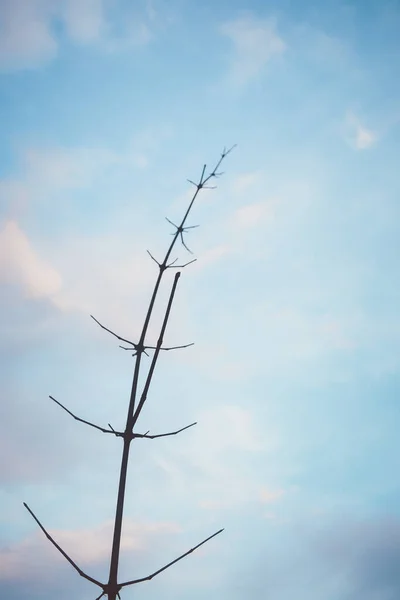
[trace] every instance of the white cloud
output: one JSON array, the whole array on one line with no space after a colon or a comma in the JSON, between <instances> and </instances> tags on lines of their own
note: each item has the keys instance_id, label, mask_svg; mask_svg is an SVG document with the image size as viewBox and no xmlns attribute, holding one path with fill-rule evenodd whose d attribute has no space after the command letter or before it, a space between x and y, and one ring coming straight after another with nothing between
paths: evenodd
<instances>
[{"instance_id":1,"label":"white cloud","mask_svg":"<svg viewBox=\"0 0 400 600\"><path fill-rule=\"evenodd\" d=\"M373 146L377 140L377 133L366 127L360 120L358 116L351 112L348 112L345 121L345 136L348 142L349 143L358 150L364 150Z\"/></svg>"},{"instance_id":2,"label":"white cloud","mask_svg":"<svg viewBox=\"0 0 400 600\"><path fill-rule=\"evenodd\" d=\"M13 221L7 221L0 233L0 282L19 284L23 287L28 296L35 298L54 296L60 289L62 282L60 274L47 262L38 255L32 246L28 238L20 228L17 222Z\"/></svg>"},{"instance_id":3,"label":"white cloud","mask_svg":"<svg viewBox=\"0 0 400 600\"><path fill-rule=\"evenodd\" d=\"M230 69L230 77L234 83L240 85L245 84L258 75L272 58L283 53L286 47L286 45L283 40L276 31L276 23L272 20L262 20L247 16L223 24L220 28L221 33L232 41L234 49L234 53Z\"/></svg>"},{"instance_id":4,"label":"white cloud","mask_svg":"<svg viewBox=\"0 0 400 600\"><path fill-rule=\"evenodd\" d=\"M103 0L68 0L62 3L61 10L67 30L71 38L76 41L82 43L87 43L92 42L100 38L105 28L105 14Z\"/></svg>"},{"instance_id":5,"label":"white cloud","mask_svg":"<svg viewBox=\"0 0 400 600\"><path fill-rule=\"evenodd\" d=\"M50 27L51 7L50 3L37 0L3 0L0 4L0 68L30 68L53 58L57 52L57 42Z\"/></svg>"},{"instance_id":6,"label":"white cloud","mask_svg":"<svg viewBox=\"0 0 400 600\"><path fill-rule=\"evenodd\" d=\"M74 42L80 44L98 44L105 50L125 50L133 45L148 43L153 37L149 29L140 17L136 17L133 24L128 20L123 21L122 32L113 33L113 20L106 13L107 2L103 0L1 0L0 5L0 69L9 70L34 68L48 62L57 56L60 41L57 36L55 24L61 24L65 29L67 36Z\"/></svg>"}]
</instances>

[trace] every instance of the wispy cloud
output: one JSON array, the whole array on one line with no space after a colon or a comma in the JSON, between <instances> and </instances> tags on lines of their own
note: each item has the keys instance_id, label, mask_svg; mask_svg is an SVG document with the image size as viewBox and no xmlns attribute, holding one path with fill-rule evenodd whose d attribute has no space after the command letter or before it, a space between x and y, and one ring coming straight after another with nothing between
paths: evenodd
<instances>
[{"instance_id":1,"label":"wispy cloud","mask_svg":"<svg viewBox=\"0 0 400 600\"><path fill-rule=\"evenodd\" d=\"M240 85L244 85L261 73L268 63L275 57L281 54L285 51L286 47L285 43L278 33L275 21L267 19L261 19L251 16L245 16L222 24L219 31L225 36L229 38L233 46L233 55L231 61L229 77L233 83Z\"/></svg>"},{"instance_id":2,"label":"wispy cloud","mask_svg":"<svg viewBox=\"0 0 400 600\"><path fill-rule=\"evenodd\" d=\"M345 119L344 128L344 134L349 144L358 150L365 150L370 148L377 142L378 138L377 133L363 124L359 117L352 112L348 112Z\"/></svg>"},{"instance_id":3,"label":"wispy cloud","mask_svg":"<svg viewBox=\"0 0 400 600\"><path fill-rule=\"evenodd\" d=\"M27 237L15 221L7 221L0 232L0 283L8 283L19 284L27 295L32 298L51 297L61 289L62 281L60 274L44 259L40 257L31 244Z\"/></svg>"},{"instance_id":4,"label":"wispy cloud","mask_svg":"<svg viewBox=\"0 0 400 600\"><path fill-rule=\"evenodd\" d=\"M57 56L61 40L57 33L56 24L61 24L66 34L71 41L79 45L96 44L108 51L123 50L134 45L145 45L152 39L152 35L146 23L138 16L124 20L122 30L117 35L107 13L108 3L104 0L3 0L0 4L0 69L7 70L35 68L52 60ZM150 18L143 14L143 19Z\"/></svg>"},{"instance_id":5,"label":"wispy cloud","mask_svg":"<svg viewBox=\"0 0 400 600\"><path fill-rule=\"evenodd\" d=\"M276 201L273 200L246 205L236 210L232 220L233 226L240 229L246 229L261 225L267 221L273 220L274 216L274 210Z\"/></svg>"}]
</instances>

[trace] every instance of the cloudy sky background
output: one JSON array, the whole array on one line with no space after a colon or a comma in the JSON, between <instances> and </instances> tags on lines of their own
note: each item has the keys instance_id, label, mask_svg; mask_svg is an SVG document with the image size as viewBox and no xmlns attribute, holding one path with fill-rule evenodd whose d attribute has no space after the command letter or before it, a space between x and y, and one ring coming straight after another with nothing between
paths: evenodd
<instances>
[{"instance_id":1,"label":"cloudy sky background","mask_svg":"<svg viewBox=\"0 0 400 600\"><path fill-rule=\"evenodd\" d=\"M50 393L83 418L123 428L132 377L133 358L89 318L90 313L125 337L137 339L157 270L145 250L161 257L171 239L165 216L179 221L191 191L186 179L197 179L205 161L212 167L224 146L239 145L225 162L217 190L204 192L195 207L187 241L199 260L182 275L166 339L168 344L197 343L192 348L162 355L149 399L138 424L138 431L167 432L197 420L198 426L173 438L134 442L126 500L121 579L129 579L150 573L223 526L226 532L155 580L125 591L123 598L298 600L396 600L400 596L399 367L400 336L398 260L400 250L398 157L400 130L399 92L400 8L396 0L207 1L181 0L0 0L0 281L1 285L0 524L0 592L10 600L93 599L98 590L80 578L44 537L21 503L25 500L70 555L93 576L106 580L121 447L120 441L77 423L48 399ZM170 286L166 282L149 340L157 340L157 326ZM180 246L175 256L187 261L187 252Z\"/></svg>"}]
</instances>

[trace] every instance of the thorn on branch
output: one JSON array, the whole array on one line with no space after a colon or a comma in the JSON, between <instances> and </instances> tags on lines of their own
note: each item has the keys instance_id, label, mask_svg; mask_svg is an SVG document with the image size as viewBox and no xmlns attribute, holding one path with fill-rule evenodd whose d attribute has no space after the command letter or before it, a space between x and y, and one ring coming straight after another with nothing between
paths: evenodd
<instances>
[{"instance_id":1,"label":"thorn on branch","mask_svg":"<svg viewBox=\"0 0 400 600\"><path fill-rule=\"evenodd\" d=\"M109 430L79 417L77 416L73 413L60 402L50 395L49 398L62 408L65 411L76 420L83 423L88 425L102 432L107 433L112 433L118 436L122 437L123 433L122 432L118 432L114 430Z\"/></svg>"},{"instance_id":2,"label":"thorn on branch","mask_svg":"<svg viewBox=\"0 0 400 600\"><path fill-rule=\"evenodd\" d=\"M207 538L197 545L163 567L159 569L151 574L145 577L134 580L128 581L120 584L121 588L124 587L135 584L150 580L176 563L184 558L204 544L213 538L221 533L224 529L221 529L215 533Z\"/></svg>"},{"instance_id":3,"label":"thorn on branch","mask_svg":"<svg viewBox=\"0 0 400 600\"><path fill-rule=\"evenodd\" d=\"M24 501L23 505L28 511L36 522L47 538L74 568L78 572L80 576L100 587L104 590L104 585L100 582L85 573L68 555L57 543L47 531L26 503Z\"/></svg>"}]
</instances>

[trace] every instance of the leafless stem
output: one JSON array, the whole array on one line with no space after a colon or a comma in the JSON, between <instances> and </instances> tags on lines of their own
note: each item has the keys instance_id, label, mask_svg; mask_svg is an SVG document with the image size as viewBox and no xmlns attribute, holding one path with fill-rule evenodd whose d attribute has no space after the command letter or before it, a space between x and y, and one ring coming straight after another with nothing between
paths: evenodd
<instances>
[{"instance_id":1,"label":"leafless stem","mask_svg":"<svg viewBox=\"0 0 400 600\"><path fill-rule=\"evenodd\" d=\"M67 554L57 543L47 531L26 503L24 501L23 505L28 511L36 522L47 538L57 549L64 557L74 568L78 572L80 576L100 587L103 588L103 584L85 573Z\"/></svg>"},{"instance_id":2,"label":"leafless stem","mask_svg":"<svg viewBox=\"0 0 400 600\"><path fill-rule=\"evenodd\" d=\"M134 350L134 357L140 350L148 356L146 349L155 350L157 346L150 346L146 345L142 346L138 343L133 342L122 337L117 334L102 324L92 315L90 315L93 320L102 328L121 341L123 341L131 345L131 347L118 346L123 349L131 351ZM193 342L188 344L170 347L164 347L159 349L164 351L187 348L195 344Z\"/></svg>"},{"instance_id":3,"label":"leafless stem","mask_svg":"<svg viewBox=\"0 0 400 600\"><path fill-rule=\"evenodd\" d=\"M117 436L122 437L124 434L121 432L116 431L109 426L111 429L107 429L81 418L77 416L73 413L60 402L50 395L49 398L52 400L76 420L83 423L88 425L102 432L107 433L111 433Z\"/></svg>"},{"instance_id":4,"label":"leafless stem","mask_svg":"<svg viewBox=\"0 0 400 600\"><path fill-rule=\"evenodd\" d=\"M134 438L143 438L154 439L162 437L170 436L175 435L197 424L197 421L178 430L168 433L152 435L147 435L150 433L148 432L145 434L141 434L133 433L132 436Z\"/></svg>"},{"instance_id":5,"label":"leafless stem","mask_svg":"<svg viewBox=\"0 0 400 600\"><path fill-rule=\"evenodd\" d=\"M160 351L166 351L180 349L187 348L194 345L194 343L190 343L188 344L170 347L164 347L160 348ZM132 348L122 346L119 346L121 349L130 351L134 349ZM157 348L154 346L146 346L146 350L147 349L155 350Z\"/></svg>"},{"instance_id":6,"label":"leafless stem","mask_svg":"<svg viewBox=\"0 0 400 600\"><path fill-rule=\"evenodd\" d=\"M133 431L147 398L160 352L189 347L192 343L179 346L163 346L163 341L177 285L181 272L175 274L158 340L156 346L147 346L145 342L161 282L165 271L170 268L183 268L194 262L196 258L181 265L177 264L178 259L170 261L171 256L178 239L188 252L192 253L185 242L183 234L199 225L185 225L198 194L203 189L213 188L209 184L212 179L220 176L219 167L226 156L232 151L233 147L228 150L224 149L214 168L206 176L206 165L203 166L198 183L189 181L196 188L179 225L167 220L175 229L172 240L161 263L148 251L149 256L158 265L159 270L146 313L140 337L137 343L122 337L103 325L91 314L91 318L103 329L122 342L131 347L120 346L125 350L134 351L135 361L131 390L124 432L117 431L109 424L107 429L79 417L53 397L51 399L76 420L105 433L110 433L123 438L123 444L114 525L108 582L103 584L85 573L78 566L61 548L45 529L28 506L24 505L49 540L82 577L100 587L103 591L95 600L100 600L104 595L110 600L116 600L122 587L149 580L184 558L224 530L218 531L171 562L146 577L126 582L122 584L118 583L118 570L126 484L131 440L140 438L153 439L175 435L197 424L193 423L178 430L163 434L137 433ZM154 350L137 407L140 368L143 354L148 355L146 350Z\"/></svg>"},{"instance_id":7,"label":"leafless stem","mask_svg":"<svg viewBox=\"0 0 400 600\"><path fill-rule=\"evenodd\" d=\"M149 575L145 577L133 580L128 581L120 584L121 588L146 581L150 580L173 565L181 560L193 552L201 546L219 534L224 530L221 529L215 533L204 540L200 543L183 554L166 565Z\"/></svg>"},{"instance_id":8,"label":"leafless stem","mask_svg":"<svg viewBox=\"0 0 400 600\"><path fill-rule=\"evenodd\" d=\"M140 352L144 353L148 356L146 352L146 347L140 344L141 343L138 344L120 336L114 332L110 329L106 327L102 324L92 315L90 315L93 320L104 330L108 332L119 340L127 343L131 345L135 351L135 355Z\"/></svg>"},{"instance_id":9,"label":"leafless stem","mask_svg":"<svg viewBox=\"0 0 400 600\"><path fill-rule=\"evenodd\" d=\"M163 341L163 339L168 321L175 293L178 281L182 273L178 272L175 275L173 284L163 322L161 328L159 339L152 359L148 374L139 403L133 417L132 424L132 428L136 423L138 418L147 398L147 394L151 383L155 368Z\"/></svg>"}]
</instances>

